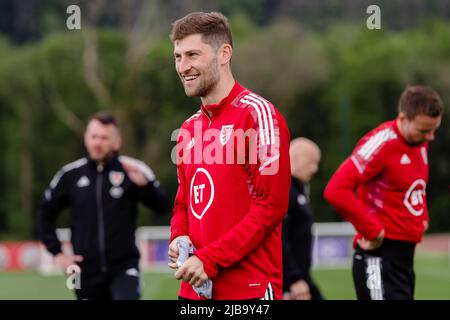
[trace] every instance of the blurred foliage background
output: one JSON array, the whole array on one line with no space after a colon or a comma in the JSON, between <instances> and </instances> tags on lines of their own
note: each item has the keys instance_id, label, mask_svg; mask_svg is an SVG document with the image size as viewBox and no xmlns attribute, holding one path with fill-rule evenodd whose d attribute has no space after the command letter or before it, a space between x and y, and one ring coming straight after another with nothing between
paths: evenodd
<instances>
[{"instance_id":1,"label":"blurred foliage background","mask_svg":"<svg viewBox=\"0 0 450 320\"><path fill-rule=\"evenodd\" d=\"M396 117L398 97L406 85L424 84L434 87L441 95L447 108L435 141L430 146L430 177L428 196L431 219L430 232L448 232L450 228L449 178L450 142L450 0L400 0L383 1L247 0L198 1L190 0L148 1L140 0L41 0L0 0L0 239L31 239L35 237L35 214L38 201L52 177L61 166L85 155L82 139L85 122L92 113L101 110L113 111L119 117L124 137L123 153L142 159L150 165L173 198L177 188L176 169L169 156L174 145L170 134L199 108L199 100L186 97L174 68L172 49L168 36L172 21L190 12L219 10L229 16L234 36L233 68L236 79L245 86L272 101L286 117L292 137L305 136L316 141L322 150L323 158L320 170L312 182L311 196L316 221L341 221L340 216L323 201L322 192L331 175L362 135L380 123ZM81 7L81 30L66 29L67 7L75 3ZM381 30L368 30L366 7L375 3L381 7ZM141 212L140 225L169 224L170 214L159 215ZM60 226L68 225L68 215L62 215Z\"/></svg>"}]
</instances>

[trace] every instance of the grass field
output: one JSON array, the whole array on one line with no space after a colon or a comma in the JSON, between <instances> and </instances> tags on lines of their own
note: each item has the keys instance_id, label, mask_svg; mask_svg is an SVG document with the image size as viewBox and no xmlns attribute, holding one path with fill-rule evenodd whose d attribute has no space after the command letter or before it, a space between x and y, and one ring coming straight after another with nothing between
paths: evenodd
<instances>
[{"instance_id":1,"label":"grass field","mask_svg":"<svg viewBox=\"0 0 450 320\"><path fill-rule=\"evenodd\" d=\"M65 288L65 278L61 276L53 276L45 277L33 272L21 273L10 273L0 272L0 300L11 299L52 299L56 300L65 299L74 299L73 293ZM416 257L415 269L416 273L416 299L426 300L430 299L443 300L450 300L450 267L447 255L428 255L422 254ZM326 298L336 300L354 300L355 297L350 269L317 269L313 271L313 275ZM143 299L159 299L163 300L170 299L176 299L179 284L173 278L171 273L144 273L144 292Z\"/></svg>"}]
</instances>

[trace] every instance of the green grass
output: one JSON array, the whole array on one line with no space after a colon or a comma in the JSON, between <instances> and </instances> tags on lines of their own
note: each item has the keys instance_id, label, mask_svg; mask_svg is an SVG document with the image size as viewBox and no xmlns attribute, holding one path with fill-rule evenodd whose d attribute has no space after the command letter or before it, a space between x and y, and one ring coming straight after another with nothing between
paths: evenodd
<instances>
[{"instance_id":1,"label":"green grass","mask_svg":"<svg viewBox=\"0 0 450 320\"><path fill-rule=\"evenodd\" d=\"M60 300L75 299L74 293L66 288L66 278L62 275L43 276L35 272L24 272L10 273L0 272L0 300L33 300L37 299L42 300ZM176 299L179 285L178 281L174 279L172 273L144 273L143 278L144 285L143 288L143 299L153 300L156 299L164 300L171 299Z\"/></svg>"},{"instance_id":2,"label":"green grass","mask_svg":"<svg viewBox=\"0 0 450 320\"><path fill-rule=\"evenodd\" d=\"M434 255L429 255L423 256L420 256L425 258L416 259L416 299L431 299L442 300L440 299L450 300L450 266L449 257L445 255L438 256Z\"/></svg>"},{"instance_id":3,"label":"green grass","mask_svg":"<svg viewBox=\"0 0 450 320\"><path fill-rule=\"evenodd\" d=\"M56 300L63 299L74 299L73 293L65 288L65 276L53 276L45 277L33 272L10 273L0 272L0 300L9 299L52 299ZM416 273L416 299L441 299L450 300L450 268L448 257L444 255L422 255L416 257L415 269ZM315 269L312 274L320 288L327 299L340 300L354 300L355 298L350 268L344 269ZM176 299L179 283L173 278L172 273L145 273L143 278L144 282L144 292L143 299Z\"/></svg>"},{"instance_id":4,"label":"green grass","mask_svg":"<svg viewBox=\"0 0 450 320\"><path fill-rule=\"evenodd\" d=\"M450 265L448 255L424 254L416 255L415 264L416 283L415 294L415 300L450 300ZM317 269L313 271L313 276L326 299L339 300L352 300L356 299L352 278L351 267L346 269L334 270Z\"/></svg>"}]
</instances>

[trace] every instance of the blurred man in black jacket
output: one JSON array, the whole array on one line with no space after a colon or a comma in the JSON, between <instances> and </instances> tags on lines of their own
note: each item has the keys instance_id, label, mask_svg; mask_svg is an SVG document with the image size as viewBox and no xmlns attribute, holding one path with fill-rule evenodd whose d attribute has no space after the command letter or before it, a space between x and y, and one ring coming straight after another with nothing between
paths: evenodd
<instances>
[{"instance_id":1,"label":"blurred man in black jacket","mask_svg":"<svg viewBox=\"0 0 450 320\"><path fill-rule=\"evenodd\" d=\"M38 214L38 225L41 239L48 251L54 255L55 263L67 272L75 265L81 270L79 287L75 292L78 299L139 299L141 295L140 289L139 252L135 243L135 235L138 201L160 213L169 212L169 202L165 192L160 186L151 169L141 161L126 156L118 155L122 140L116 119L108 113L98 113L91 118L86 129L84 140L88 156L63 166L52 180L41 201ZM63 209L71 207L71 241L74 255L68 255L61 250L61 244L56 235L55 224L58 215Z\"/></svg>"},{"instance_id":2,"label":"blurred man in black jacket","mask_svg":"<svg viewBox=\"0 0 450 320\"><path fill-rule=\"evenodd\" d=\"M320 160L321 154L319 147L309 139L303 138L297 138L291 141L290 148L291 173L292 177L290 191L288 212L283 222L283 271L284 277L283 282L284 300L322 300L323 298L319 290L313 281L310 272L311 264L312 236L311 229L313 221L313 217L309 201L309 183L311 179L317 171Z\"/></svg>"}]
</instances>

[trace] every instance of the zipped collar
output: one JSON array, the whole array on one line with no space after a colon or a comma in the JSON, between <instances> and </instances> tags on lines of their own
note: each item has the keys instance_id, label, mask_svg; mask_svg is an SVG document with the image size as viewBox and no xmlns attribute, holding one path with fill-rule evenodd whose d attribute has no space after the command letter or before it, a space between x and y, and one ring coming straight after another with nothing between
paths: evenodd
<instances>
[{"instance_id":1,"label":"zipped collar","mask_svg":"<svg viewBox=\"0 0 450 320\"><path fill-rule=\"evenodd\" d=\"M238 95L240 93L246 89L240 85L236 80L235 83L229 94L225 97L217 104L204 105L202 104L200 108L201 110L208 118L215 117L225 110Z\"/></svg>"}]
</instances>

